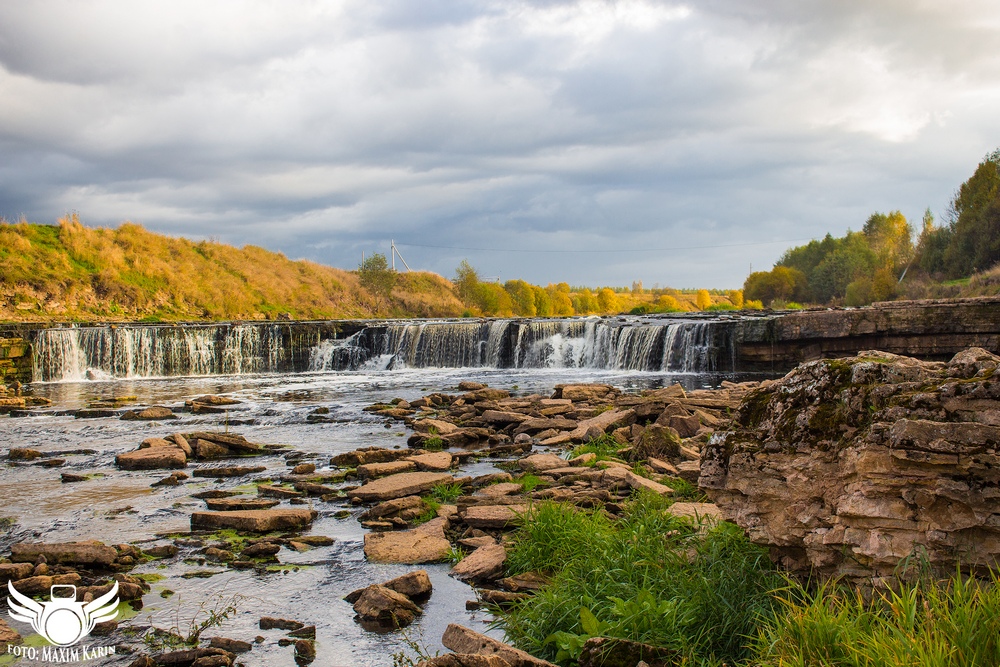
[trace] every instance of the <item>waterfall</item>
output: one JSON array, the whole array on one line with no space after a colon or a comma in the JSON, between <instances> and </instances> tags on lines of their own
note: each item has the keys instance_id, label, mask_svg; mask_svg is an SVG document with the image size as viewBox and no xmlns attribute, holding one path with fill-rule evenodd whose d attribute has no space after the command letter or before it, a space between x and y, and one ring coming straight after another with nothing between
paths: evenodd
<instances>
[{"instance_id":1,"label":"waterfall","mask_svg":"<svg viewBox=\"0 0 1000 667\"><path fill-rule=\"evenodd\" d=\"M340 339L338 323L231 323L200 325L110 325L55 328L39 331L33 341L34 379L44 381L75 381L94 379L229 375L282 372L368 370L446 367L529 368L578 368L685 373L734 371L733 321L635 317L593 318L408 321L353 324L350 335Z\"/></svg>"},{"instance_id":2,"label":"waterfall","mask_svg":"<svg viewBox=\"0 0 1000 667\"><path fill-rule=\"evenodd\" d=\"M33 374L36 380L48 381L120 378L140 378L174 376L198 376L276 372L281 370L286 357L287 348L281 327L277 325L236 324L170 326L158 325L112 325L50 329L39 331L34 341Z\"/></svg>"},{"instance_id":3,"label":"waterfall","mask_svg":"<svg viewBox=\"0 0 1000 667\"><path fill-rule=\"evenodd\" d=\"M613 319L583 318L560 320L534 320L448 321L409 323L389 323L371 327L345 340L325 341L313 349L308 370L317 371L374 368L482 367L493 368L583 368L691 373L733 370L733 346L730 323L716 320L686 321L627 318Z\"/></svg>"}]
</instances>

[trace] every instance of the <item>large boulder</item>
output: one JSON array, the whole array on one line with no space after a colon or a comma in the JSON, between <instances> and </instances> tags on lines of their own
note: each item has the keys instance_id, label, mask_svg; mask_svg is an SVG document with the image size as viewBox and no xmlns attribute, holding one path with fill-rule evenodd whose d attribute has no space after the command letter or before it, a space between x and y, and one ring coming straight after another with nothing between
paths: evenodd
<instances>
[{"instance_id":1,"label":"large boulder","mask_svg":"<svg viewBox=\"0 0 1000 667\"><path fill-rule=\"evenodd\" d=\"M791 571L864 581L893 574L906 556L924 554L932 567L943 574L953 574L957 565L987 567L1000 566L1000 525L995 521L1000 473L1000 380L993 375L1000 359L984 350L974 349L958 354L949 364L928 362L872 351L851 358L810 362L799 366L781 381L749 393L740 406L730 431L714 435L702 453L700 483L725 516L746 529L754 542L771 547L772 556Z\"/></svg>"},{"instance_id":2,"label":"large boulder","mask_svg":"<svg viewBox=\"0 0 1000 667\"><path fill-rule=\"evenodd\" d=\"M389 627L400 628L408 626L423 611L406 596L386 587L379 585L372 585L365 589L354 604L353 608L360 620L378 623Z\"/></svg>"}]
</instances>

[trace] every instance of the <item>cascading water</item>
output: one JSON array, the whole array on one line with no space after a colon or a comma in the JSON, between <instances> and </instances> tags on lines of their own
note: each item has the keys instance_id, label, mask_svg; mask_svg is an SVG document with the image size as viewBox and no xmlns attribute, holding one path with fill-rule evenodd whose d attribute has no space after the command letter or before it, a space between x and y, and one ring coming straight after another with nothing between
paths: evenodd
<instances>
[{"instance_id":1,"label":"cascading water","mask_svg":"<svg viewBox=\"0 0 1000 667\"><path fill-rule=\"evenodd\" d=\"M329 323L174 325L114 325L58 328L39 331L33 342L34 379L44 381L75 381L90 379L228 375L281 372L375 370L402 368L578 368L694 373L733 371L733 322L718 320L686 320L643 318L582 318L553 320L480 320L392 322L355 327L351 336L336 338L337 325Z\"/></svg>"},{"instance_id":2,"label":"cascading water","mask_svg":"<svg viewBox=\"0 0 1000 667\"><path fill-rule=\"evenodd\" d=\"M44 381L179 376L196 376L241 374L279 371L287 355L287 347L281 327L275 325L222 324L190 326L144 326L140 325L80 327L40 330L34 341L33 370L35 379Z\"/></svg>"},{"instance_id":3,"label":"cascading water","mask_svg":"<svg viewBox=\"0 0 1000 667\"><path fill-rule=\"evenodd\" d=\"M569 320L522 320L452 321L388 324L371 327L343 341L326 341L313 350L308 369L314 371L372 368L375 359L379 368L415 367L568 368L583 368L697 373L733 370L731 361L732 339L729 323L718 321L601 320L592 318Z\"/></svg>"}]
</instances>

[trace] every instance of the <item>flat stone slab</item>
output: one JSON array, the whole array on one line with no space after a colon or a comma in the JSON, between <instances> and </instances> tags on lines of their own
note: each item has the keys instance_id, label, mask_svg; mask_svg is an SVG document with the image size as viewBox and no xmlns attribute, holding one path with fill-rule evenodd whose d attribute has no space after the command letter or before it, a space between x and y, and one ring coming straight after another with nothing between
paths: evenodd
<instances>
[{"instance_id":1,"label":"flat stone slab","mask_svg":"<svg viewBox=\"0 0 1000 667\"><path fill-rule=\"evenodd\" d=\"M596 427L606 432L612 427L634 423L635 419L635 412L631 409L621 410L615 409L600 414L592 418L580 421L577 426L569 435L572 440L582 440L586 435L589 429Z\"/></svg>"},{"instance_id":2,"label":"flat stone slab","mask_svg":"<svg viewBox=\"0 0 1000 667\"><path fill-rule=\"evenodd\" d=\"M504 546L500 544L490 544L488 545L480 546L454 566L450 574L454 577L463 581L471 581L482 582L496 580L502 576L507 555Z\"/></svg>"},{"instance_id":3,"label":"flat stone slab","mask_svg":"<svg viewBox=\"0 0 1000 667\"><path fill-rule=\"evenodd\" d=\"M315 510L304 509L270 509L266 510L252 510L209 512L196 512L191 515L191 528L206 530L231 529L248 532L269 532L283 530L297 530L308 526L318 514Z\"/></svg>"},{"instance_id":4,"label":"flat stone slab","mask_svg":"<svg viewBox=\"0 0 1000 667\"><path fill-rule=\"evenodd\" d=\"M175 446L157 446L137 450L118 455L115 460L118 467L124 470L147 470L184 468L187 464L187 457L182 449Z\"/></svg>"},{"instance_id":5,"label":"flat stone slab","mask_svg":"<svg viewBox=\"0 0 1000 667\"><path fill-rule=\"evenodd\" d=\"M444 533L448 520L441 518L436 518L412 530L391 532L367 533L364 538L364 553L369 562L388 563L417 564L439 562L447 558L451 546Z\"/></svg>"},{"instance_id":6,"label":"flat stone slab","mask_svg":"<svg viewBox=\"0 0 1000 667\"><path fill-rule=\"evenodd\" d=\"M521 484L514 482L500 482L502 483L488 485L477 491L474 495L477 496L491 498L500 498L508 496L517 495L521 493L523 489Z\"/></svg>"},{"instance_id":7,"label":"flat stone slab","mask_svg":"<svg viewBox=\"0 0 1000 667\"><path fill-rule=\"evenodd\" d=\"M40 556L44 556L49 565L61 564L111 566L117 558L117 551L112 547L96 541L84 542L48 543L23 543L11 545L11 561L18 563L35 563Z\"/></svg>"},{"instance_id":8,"label":"flat stone slab","mask_svg":"<svg viewBox=\"0 0 1000 667\"><path fill-rule=\"evenodd\" d=\"M384 501L411 495L418 495L429 491L437 484L454 482L453 476L445 473L423 472L407 472L384 477L370 482L351 492L351 497L356 497L365 502Z\"/></svg>"},{"instance_id":9,"label":"flat stone slab","mask_svg":"<svg viewBox=\"0 0 1000 667\"><path fill-rule=\"evenodd\" d=\"M485 506L471 506L461 515L462 521L473 528L502 529L515 526L521 521L521 517L527 509L527 505L489 505Z\"/></svg>"},{"instance_id":10,"label":"flat stone slab","mask_svg":"<svg viewBox=\"0 0 1000 667\"><path fill-rule=\"evenodd\" d=\"M619 467L610 467L604 471L599 480L599 484L605 488L622 488L626 487L634 489L643 488L661 495L672 495L673 489L665 485L653 481L636 474L627 468Z\"/></svg>"},{"instance_id":11,"label":"flat stone slab","mask_svg":"<svg viewBox=\"0 0 1000 667\"><path fill-rule=\"evenodd\" d=\"M510 411L487 410L480 416L484 422L494 424L501 424L520 423L528 420L530 416Z\"/></svg>"},{"instance_id":12,"label":"flat stone slab","mask_svg":"<svg viewBox=\"0 0 1000 667\"><path fill-rule=\"evenodd\" d=\"M268 497L283 499L300 498L306 495L304 492L272 485L264 485L262 484L257 486L258 495Z\"/></svg>"},{"instance_id":13,"label":"flat stone slab","mask_svg":"<svg viewBox=\"0 0 1000 667\"><path fill-rule=\"evenodd\" d=\"M566 460L554 454L534 454L518 460L518 466L523 470L533 472L537 472L567 467L568 463Z\"/></svg>"},{"instance_id":14,"label":"flat stone slab","mask_svg":"<svg viewBox=\"0 0 1000 667\"><path fill-rule=\"evenodd\" d=\"M416 463L406 460L400 460L398 461L364 464L357 466L357 472L359 477L364 478L377 478L406 472L415 471L417 467Z\"/></svg>"},{"instance_id":15,"label":"flat stone slab","mask_svg":"<svg viewBox=\"0 0 1000 667\"><path fill-rule=\"evenodd\" d=\"M234 466L229 467L207 468L201 468L193 471L194 477L212 477L216 478L231 477L235 477L266 471L266 466L254 466L250 467Z\"/></svg>"},{"instance_id":16,"label":"flat stone slab","mask_svg":"<svg viewBox=\"0 0 1000 667\"><path fill-rule=\"evenodd\" d=\"M258 498L242 497L231 497L233 498L210 499L206 499L206 504L209 510L218 511L259 510L269 509L278 505L281 501Z\"/></svg>"},{"instance_id":17,"label":"flat stone slab","mask_svg":"<svg viewBox=\"0 0 1000 667\"><path fill-rule=\"evenodd\" d=\"M443 472L449 470L454 462L451 454L447 452L429 452L405 458L405 460L414 463L417 469L421 471Z\"/></svg>"},{"instance_id":18,"label":"flat stone slab","mask_svg":"<svg viewBox=\"0 0 1000 667\"><path fill-rule=\"evenodd\" d=\"M434 419L428 418L414 421L412 427L416 432L428 434L432 433L441 436L450 434L458 430L458 427L451 423Z\"/></svg>"}]
</instances>

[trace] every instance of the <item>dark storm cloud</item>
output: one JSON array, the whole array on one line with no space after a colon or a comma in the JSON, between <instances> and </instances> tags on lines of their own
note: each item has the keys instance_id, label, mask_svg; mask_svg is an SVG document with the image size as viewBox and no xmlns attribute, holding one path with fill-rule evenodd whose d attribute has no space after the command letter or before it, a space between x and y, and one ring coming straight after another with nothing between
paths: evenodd
<instances>
[{"instance_id":1,"label":"dark storm cloud","mask_svg":"<svg viewBox=\"0 0 1000 667\"><path fill-rule=\"evenodd\" d=\"M411 266L448 274L466 256L486 275L573 283L738 286L750 266L768 267L791 241L859 228L872 211L899 208L914 221L928 205L938 214L981 157L1000 142L994 123L1000 101L999 27L988 2L701 2L405 2L42 2L0 4L0 215L48 223L70 210L90 224L115 225L130 218L160 232L254 244L340 266L354 267L363 251L386 251L394 238ZM603 250L599 253L530 253L526 250Z\"/></svg>"}]
</instances>

